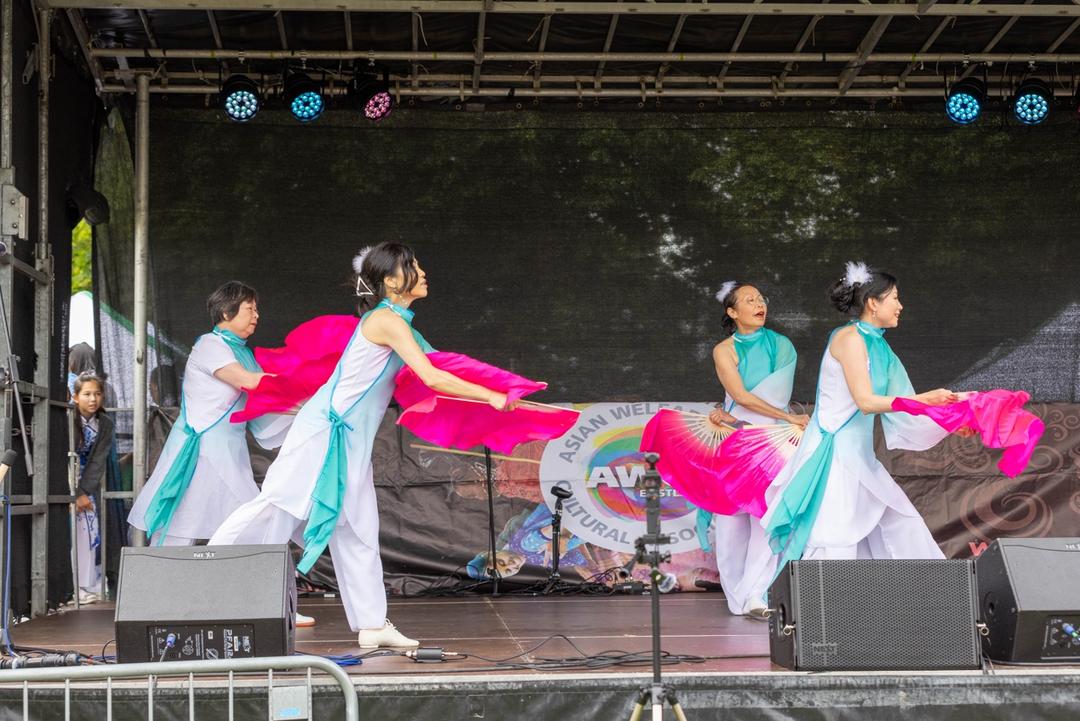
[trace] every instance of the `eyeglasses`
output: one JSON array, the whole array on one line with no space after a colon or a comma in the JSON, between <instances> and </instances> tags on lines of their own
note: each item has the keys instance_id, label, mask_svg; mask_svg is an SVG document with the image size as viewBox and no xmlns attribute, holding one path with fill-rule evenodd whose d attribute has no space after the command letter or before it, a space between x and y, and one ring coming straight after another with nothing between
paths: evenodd
<instances>
[{"instance_id":1,"label":"eyeglasses","mask_svg":"<svg viewBox=\"0 0 1080 721\"><path fill-rule=\"evenodd\" d=\"M747 305L758 305L767 306L769 302L768 298L763 296L756 296L758 297L744 298L737 302Z\"/></svg>"}]
</instances>

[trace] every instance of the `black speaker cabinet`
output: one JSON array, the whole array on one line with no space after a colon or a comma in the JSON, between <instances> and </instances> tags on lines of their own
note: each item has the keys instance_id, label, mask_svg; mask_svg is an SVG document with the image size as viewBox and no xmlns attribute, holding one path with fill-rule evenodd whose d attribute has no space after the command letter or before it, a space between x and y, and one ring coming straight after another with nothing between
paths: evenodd
<instances>
[{"instance_id":1,"label":"black speaker cabinet","mask_svg":"<svg viewBox=\"0 0 1080 721\"><path fill-rule=\"evenodd\" d=\"M287 545L260 545L256 546L203 546L142 548L126 547L122 549L115 617L117 656L120 663L155 661L199 660L290 655L294 649L296 597L294 564Z\"/></svg>"},{"instance_id":2,"label":"black speaker cabinet","mask_svg":"<svg viewBox=\"0 0 1080 721\"><path fill-rule=\"evenodd\" d=\"M1012 538L995 540L975 561L980 596L979 600L981 615L989 630L986 649L990 659L1007 662L1080 662L1080 538Z\"/></svg>"},{"instance_id":3,"label":"black speaker cabinet","mask_svg":"<svg viewBox=\"0 0 1080 721\"><path fill-rule=\"evenodd\" d=\"M797 671L978 669L980 665L973 563L962 560L866 560L797 561L786 564L769 589L771 658L774 663Z\"/></svg>"}]
</instances>

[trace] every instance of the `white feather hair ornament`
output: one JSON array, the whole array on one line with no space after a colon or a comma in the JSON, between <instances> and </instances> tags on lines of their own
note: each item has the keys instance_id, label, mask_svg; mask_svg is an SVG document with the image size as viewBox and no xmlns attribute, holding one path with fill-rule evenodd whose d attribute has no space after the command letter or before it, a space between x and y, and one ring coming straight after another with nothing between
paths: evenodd
<instances>
[{"instance_id":1,"label":"white feather hair ornament","mask_svg":"<svg viewBox=\"0 0 1080 721\"><path fill-rule=\"evenodd\" d=\"M361 249L352 261L352 267L357 276L356 288L355 292L357 296L362 296L375 295L362 276L362 270L364 261L368 254L372 250L372 246L368 246ZM360 287L363 287L363 292Z\"/></svg>"},{"instance_id":2,"label":"white feather hair ornament","mask_svg":"<svg viewBox=\"0 0 1080 721\"><path fill-rule=\"evenodd\" d=\"M737 281L730 280L723 283L720 289L716 294L717 301L723 303L727 297L737 285Z\"/></svg>"},{"instance_id":3,"label":"white feather hair ornament","mask_svg":"<svg viewBox=\"0 0 1080 721\"><path fill-rule=\"evenodd\" d=\"M859 261L848 261L845 265L845 273L844 282L847 287L851 287L858 284L866 284L872 281L872 274L866 263Z\"/></svg>"},{"instance_id":4,"label":"white feather hair ornament","mask_svg":"<svg viewBox=\"0 0 1080 721\"><path fill-rule=\"evenodd\" d=\"M352 261L352 266L355 273L360 274L362 270L363 262L372 249L372 246L366 246L359 251L354 257Z\"/></svg>"}]
</instances>

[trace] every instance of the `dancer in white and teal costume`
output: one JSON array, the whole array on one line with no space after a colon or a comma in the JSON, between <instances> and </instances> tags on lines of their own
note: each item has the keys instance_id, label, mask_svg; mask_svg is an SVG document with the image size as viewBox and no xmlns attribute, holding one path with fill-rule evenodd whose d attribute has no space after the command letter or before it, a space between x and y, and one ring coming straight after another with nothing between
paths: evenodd
<instances>
[{"instance_id":1,"label":"dancer in white and teal costume","mask_svg":"<svg viewBox=\"0 0 1080 721\"><path fill-rule=\"evenodd\" d=\"M897 326L902 308L895 277L851 262L845 277L832 287L833 302L839 310L854 313L856 319L832 332L822 360L814 414L795 455L766 492L768 511L762 520L781 565L790 560L877 558L944 558L942 553L916 508L874 455L873 435L875 419L881 417L887 447L921 451L936 445L947 433L929 419L890 411L894 396L911 397L933 406L957 401L957 395L944 388L916 395L902 363L884 338L885 329ZM759 572L768 579L774 572L763 567Z\"/></svg>"},{"instance_id":2,"label":"dancer in white and teal costume","mask_svg":"<svg viewBox=\"0 0 1080 721\"><path fill-rule=\"evenodd\" d=\"M792 392L797 355L794 347L788 338L765 327L768 302L754 285L728 281L716 295L724 310L723 328L731 335L715 347L713 356L717 374L727 393L722 411L712 415L714 422L744 421L753 424L786 422L805 426L809 417L790 413L788 407ZM764 608L765 588L760 587L758 568L774 566L775 559L766 534L758 519L746 513L713 516L714 542L717 566L729 609L734 614L748 614Z\"/></svg>"},{"instance_id":3,"label":"dancer in white and teal costume","mask_svg":"<svg viewBox=\"0 0 1080 721\"><path fill-rule=\"evenodd\" d=\"M329 547L347 618L362 647L419 645L399 632L386 619L386 601L379 550L379 522L371 459L373 441L393 393L395 374L406 362L428 386L442 393L483 400L500 409L506 406L506 396L461 380L432 366L426 355L432 348L411 327L413 312L408 305L428 295L425 275L408 246L386 242L357 256L354 261L358 294L364 307L375 306L364 313L330 379L302 407L256 498L237 509L211 538L211 545L283 543L291 539L305 547L299 570L308 571L325 548Z\"/></svg>"},{"instance_id":4,"label":"dancer in white and teal costume","mask_svg":"<svg viewBox=\"0 0 1080 721\"><path fill-rule=\"evenodd\" d=\"M197 340L187 361L182 388L181 412L170 433L154 470L134 503L127 521L134 527L146 531L152 545L191 545L198 539L208 539L235 508L255 497L259 490L254 480L246 438L247 424L230 424L229 416L244 406L244 387L255 387L263 374L246 342L258 323L257 294L250 286L232 280L214 292L207 301L214 328ZM284 416L267 416L249 424L254 436L266 449L280 446L291 419Z\"/></svg>"}]
</instances>

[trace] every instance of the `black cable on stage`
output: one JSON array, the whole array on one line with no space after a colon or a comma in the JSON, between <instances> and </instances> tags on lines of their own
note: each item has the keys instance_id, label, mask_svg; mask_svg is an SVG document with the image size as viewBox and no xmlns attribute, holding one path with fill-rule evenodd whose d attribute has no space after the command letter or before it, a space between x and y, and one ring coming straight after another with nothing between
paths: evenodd
<instances>
[{"instance_id":1,"label":"black cable on stage","mask_svg":"<svg viewBox=\"0 0 1080 721\"><path fill-rule=\"evenodd\" d=\"M401 598L441 597L458 595L477 588L491 581L488 579L475 580L462 578L461 573L467 566L461 565L453 570L435 578L425 584L415 579L407 577L403 580ZM408 593L408 586L410 582L423 585L418 592ZM456 581L457 585L445 586L437 585L448 580Z\"/></svg>"},{"instance_id":2,"label":"black cable on stage","mask_svg":"<svg viewBox=\"0 0 1080 721\"><path fill-rule=\"evenodd\" d=\"M652 659L651 651L631 652L615 649L588 655L568 637L563 634L555 634L544 639L530 648L512 656L502 659L493 659L474 654L461 654L465 658L473 658L492 663L497 670L565 670L577 668L593 669L620 666L650 665ZM575 657L553 658L540 658L535 661L514 662L514 660L531 654L550 642L560 638L573 648L579 655ZM700 656L688 655L680 655L664 652L661 662L667 665L675 665L683 663L703 663L706 659Z\"/></svg>"},{"instance_id":3,"label":"black cable on stage","mask_svg":"<svg viewBox=\"0 0 1080 721\"><path fill-rule=\"evenodd\" d=\"M552 596L571 596L575 595L606 596L615 594L615 589L606 583L618 580L617 572L623 567L617 566L595 573L588 577L583 578L580 583L574 583L567 581L561 581L557 587L542 594ZM511 596L515 595L532 596L539 595L549 584L549 579L545 578L523 587L507 591L503 595Z\"/></svg>"},{"instance_id":4,"label":"black cable on stage","mask_svg":"<svg viewBox=\"0 0 1080 721\"><path fill-rule=\"evenodd\" d=\"M94 659L77 651L68 649L57 649L17 645L10 648L11 654L0 659L0 668L5 669L74 666L97 663Z\"/></svg>"}]
</instances>

